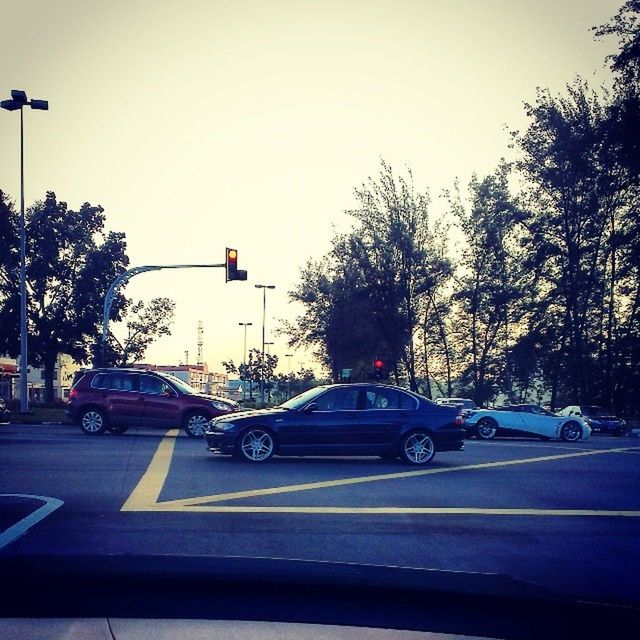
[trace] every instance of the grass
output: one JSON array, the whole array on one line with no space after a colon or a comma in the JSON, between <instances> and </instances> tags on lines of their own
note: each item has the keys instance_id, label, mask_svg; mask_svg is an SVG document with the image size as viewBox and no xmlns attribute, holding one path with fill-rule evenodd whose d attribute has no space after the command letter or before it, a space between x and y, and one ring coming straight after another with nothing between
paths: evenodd
<instances>
[{"instance_id":1,"label":"grass","mask_svg":"<svg viewBox=\"0 0 640 640\"><path fill-rule=\"evenodd\" d=\"M65 407L59 406L50 407L44 406L31 406L29 412L25 414L20 413L19 410L11 409L11 423L18 424L28 424L50 422L61 422L64 424L72 424L65 413Z\"/></svg>"}]
</instances>

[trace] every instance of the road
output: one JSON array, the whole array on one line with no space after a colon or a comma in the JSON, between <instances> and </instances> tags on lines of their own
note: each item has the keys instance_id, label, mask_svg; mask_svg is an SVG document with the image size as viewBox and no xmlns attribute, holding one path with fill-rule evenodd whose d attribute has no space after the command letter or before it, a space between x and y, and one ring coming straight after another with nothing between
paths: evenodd
<instances>
[{"instance_id":1,"label":"road","mask_svg":"<svg viewBox=\"0 0 640 640\"><path fill-rule=\"evenodd\" d=\"M440 454L426 469L370 458L277 458L264 465L252 465L206 452L203 441L190 439L180 432L142 429L121 435L87 436L71 425L0 425L0 554L55 553L232 555L292 558L501 573L559 591L604 600L640 602L640 447L639 438L596 436L581 444L505 438L490 442L468 440L464 451Z\"/></svg>"}]
</instances>

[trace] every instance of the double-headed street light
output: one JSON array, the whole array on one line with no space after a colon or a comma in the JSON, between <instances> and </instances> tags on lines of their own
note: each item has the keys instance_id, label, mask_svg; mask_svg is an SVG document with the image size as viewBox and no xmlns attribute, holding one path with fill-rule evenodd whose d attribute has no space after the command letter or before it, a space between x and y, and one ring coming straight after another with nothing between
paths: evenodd
<instances>
[{"instance_id":1,"label":"double-headed street light","mask_svg":"<svg viewBox=\"0 0 640 640\"><path fill-rule=\"evenodd\" d=\"M265 335L266 313L266 289L275 289L275 285L266 285L256 284L254 288L263 289L263 307L262 330L262 348L261 371L261 402L264 403L264 393L265 389L264 378L264 370L265 348Z\"/></svg>"},{"instance_id":2,"label":"double-headed street light","mask_svg":"<svg viewBox=\"0 0 640 640\"><path fill-rule=\"evenodd\" d=\"M20 411L24 413L28 412L29 406L27 379L28 351L26 280L26 244L24 198L24 162L23 107L27 105L36 110L48 110L48 100L28 100L25 91L19 90L11 90L11 99L0 101L0 107L9 111L20 110L20 191L21 203L20 226L20 345Z\"/></svg>"},{"instance_id":3,"label":"double-headed street light","mask_svg":"<svg viewBox=\"0 0 640 640\"><path fill-rule=\"evenodd\" d=\"M246 398L246 373L247 375L246 366L246 361L247 339L247 326L253 326L251 322L247 323L239 322L239 326L244 326L244 337L243 360L243 374L242 378L243 382L243 400L247 399Z\"/></svg>"}]
</instances>

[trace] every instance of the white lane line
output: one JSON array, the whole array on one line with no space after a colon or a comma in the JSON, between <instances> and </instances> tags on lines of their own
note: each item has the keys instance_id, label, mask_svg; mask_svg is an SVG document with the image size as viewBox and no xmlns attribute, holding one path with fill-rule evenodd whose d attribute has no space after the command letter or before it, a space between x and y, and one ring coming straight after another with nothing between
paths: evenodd
<instances>
[{"instance_id":1,"label":"white lane line","mask_svg":"<svg viewBox=\"0 0 640 640\"><path fill-rule=\"evenodd\" d=\"M63 505L63 501L55 498L35 495L23 494L0 494L0 499L5 497L12 498L23 498L36 500L44 502L43 505L4 531L0 536L0 549L10 544L23 535L32 527Z\"/></svg>"}]
</instances>

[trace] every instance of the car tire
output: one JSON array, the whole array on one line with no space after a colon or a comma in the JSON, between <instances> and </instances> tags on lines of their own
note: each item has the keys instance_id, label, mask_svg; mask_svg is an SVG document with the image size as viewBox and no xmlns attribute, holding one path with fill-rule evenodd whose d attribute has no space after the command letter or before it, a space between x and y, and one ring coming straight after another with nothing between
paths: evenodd
<instances>
[{"instance_id":1,"label":"car tire","mask_svg":"<svg viewBox=\"0 0 640 640\"><path fill-rule=\"evenodd\" d=\"M435 456L436 450L435 443L431 434L425 430L415 430L406 434L402 440L400 450L400 456L405 463L413 465L425 465L431 462Z\"/></svg>"},{"instance_id":2,"label":"car tire","mask_svg":"<svg viewBox=\"0 0 640 640\"><path fill-rule=\"evenodd\" d=\"M109 432L110 432L116 435L120 435L125 433L128 429L128 427L127 426L119 425L109 425L107 428Z\"/></svg>"},{"instance_id":3,"label":"car tire","mask_svg":"<svg viewBox=\"0 0 640 640\"><path fill-rule=\"evenodd\" d=\"M630 431L629 429L625 428L619 428L612 434L618 437L627 436L629 435Z\"/></svg>"},{"instance_id":4,"label":"car tire","mask_svg":"<svg viewBox=\"0 0 640 640\"><path fill-rule=\"evenodd\" d=\"M81 430L88 435L96 435L103 434L106 430L108 426L108 423L106 415L102 410L94 408L84 409L80 414L79 419L79 425Z\"/></svg>"},{"instance_id":5,"label":"car tire","mask_svg":"<svg viewBox=\"0 0 640 640\"><path fill-rule=\"evenodd\" d=\"M237 449L237 454L241 460L254 463L262 463L267 461L273 457L276 447L275 437L270 430L259 427L254 427L248 429L241 434L238 440Z\"/></svg>"},{"instance_id":6,"label":"car tire","mask_svg":"<svg viewBox=\"0 0 640 640\"><path fill-rule=\"evenodd\" d=\"M498 429L498 425L496 421L492 418L487 417L479 420L476 426L475 430L475 434L477 438L484 440L488 440L492 439L496 436Z\"/></svg>"},{"instance_id":7,"label":"car tire","mask_svg":"<svg viewBox=\"0 0 640 640\"><path fill-rule=\"evenodd\" d=\"M582 436L582 428L576 421L571 421L566 423L562 426L560 434L561 440L568 442L575 442L579 440Z\"/></svg>"},{"instance_id":8,"label":"car tire","mask_svg":"<svg viewBox=\"0 0 640 640\"><path fill-rule=\"evenodd\" d=\"M184 430L189 437L196 438L201 438L204 434L204 430L210 421L210 417L205 412L199 411L192 411L185 415L183 425Z\"/></svg>"}]
</instances>

